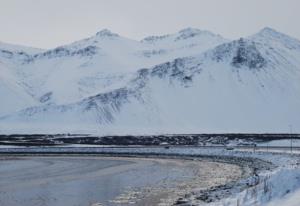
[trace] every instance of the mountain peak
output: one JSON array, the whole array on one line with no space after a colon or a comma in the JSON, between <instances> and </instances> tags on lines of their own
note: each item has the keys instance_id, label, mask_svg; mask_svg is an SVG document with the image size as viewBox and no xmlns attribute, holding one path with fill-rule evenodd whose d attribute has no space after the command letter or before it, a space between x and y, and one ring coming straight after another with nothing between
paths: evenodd
<instances>
[{"instance_id":1,"label":"mountain peak","mask_svg":"<svg viewBox=\"0 0 300 206\"><path fill-rule=\"evenodd\" d=\"M143 42L148 42L152 43L169 38L170 38L175 41L177 41L189 39L197 36L201 36L210 38L211 37L219 39L224 39L223 37L217 34L215 34L211 32L210 31L197 29L197 28L188 27L181 30L176 33L158 36L149 36L141 40Z\"/></svg>"},{"instance_id":2,"label":"mountain peak","mask_svg":"<svg viewBox=\"0 0 300 206\"><path fill-rule=\"evenodd\" d=\"M193 33L197 33L201 32L201 30L196 28L188 27L186 28L185 28L179 31L178 33L183 34Z\"/></svg>"},{"instance_id":3,"label":"mountain peak","mask_svg":"<svg viewBox=\"0 0 300 206\"><path fill-rule=\"evenodd\" d=\"M258 34L268 35L281 34L281 33L272 28L268 27L265 27L259 31Z\"/></svg>"},{"instance_id":4,"label":"mountain peak","mask_svg":"<svg viewBox=\"0 0 300 206\"><path fill-rule=\"evenodd\" d=\"M96 33L96 36L103 37L119 37L119 35L115 33L114 33L107 29L104 29Z\"/></svg>"},{"instance_id":5,"label":"mountain peak","mask_svg":"<svg viewBox=\"0 0 300 206\"><path fill-rule=\"evenodd\" d=\"M200 34L204 34L215 35L211 32L206 30L201 30L196 28L188 27L184 29L183 29L178 32L180 36L190 36L192 37Z\"/></svg>"},{"instance_id":6,"label":"mountain peak","mask_svg":"<svg viewBox=\"0 0 300 206\"><path fill-rule=\"evenodd\" d=\"M274 29L269 27L264 27L266 28L261 29L259 32L252 36L257 37L264 37L269 39L271 37L275 39L282 39L280 40L287 39L295 39L292 37L288 36L288 35L278 31Z\"/></svg>"},{"instance_id":7,"label":"mountain peak","mask_svg":"<svg viewBox=\"0 0 300 206\"><path fill-rule=\"evenodd\" d=\"M265 27L257 33L251 36L250 35L250 39L254 40L255 42L259 42L263 43L275 41L275 42L279 43L286 48L291 49L300 49L300 41L297 39L286 34L279 32L274 29L267 27Z\"/></svg>"},{"instance_id":8,"label":"mountain peak","mask_svg":"<svg viewBox=\"0 0 300 206\"><path fill-rule=\"evenodd\" d=\"M206 30L202 30L195 28L188 27L188 28L183 29L178 32L178 38L177 36L176 40L181 40L191 38L199 35L210 36L217 36L217 35L211 32Z\"/></svg>"}]
</instances>

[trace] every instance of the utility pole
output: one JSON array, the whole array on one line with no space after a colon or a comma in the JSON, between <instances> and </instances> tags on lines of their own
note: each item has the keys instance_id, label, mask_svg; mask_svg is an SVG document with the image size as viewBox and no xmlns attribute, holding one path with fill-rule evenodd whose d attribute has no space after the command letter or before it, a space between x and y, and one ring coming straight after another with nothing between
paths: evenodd
<instances>
[{"instance_id":1,"label":"utility pole","mask_svg":"<svg viewBox=\"0 0 300 206\"><path fill-rule=\"evenodd\" d=\"M293 145L292 132L292 125L291 124L289 125L290 131L290 148L292 154L293 151Z\"/></svg>"}]
</instances>

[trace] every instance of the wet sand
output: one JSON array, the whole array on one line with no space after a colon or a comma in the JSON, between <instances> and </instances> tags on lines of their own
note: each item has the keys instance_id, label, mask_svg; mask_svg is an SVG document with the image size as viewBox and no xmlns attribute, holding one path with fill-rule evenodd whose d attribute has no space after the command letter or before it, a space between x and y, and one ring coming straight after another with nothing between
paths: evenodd
<instances>
[{"instance_id":1,"label":"wet sand","mask_svg":"<svg viewBox=\"0 0 300 206\"><path fill-rule=\"evenodd\" d=\"M242 177L243 169L236 165L214 162L205 159L196 161L188 160L162 159L114 157L72 156L46 156L6 157L2 156L0 159L0 205L7 206L85 206L116 205L172 205L179 198L189 193L234 181Z\"/></svg>"}]
</instances>

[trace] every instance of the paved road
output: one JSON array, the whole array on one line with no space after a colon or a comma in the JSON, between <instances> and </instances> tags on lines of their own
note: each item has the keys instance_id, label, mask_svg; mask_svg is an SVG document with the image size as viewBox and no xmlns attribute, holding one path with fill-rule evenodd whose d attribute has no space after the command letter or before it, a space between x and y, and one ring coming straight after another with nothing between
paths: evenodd
<instances>
[{"instance_id":1,"label":"paved road","mask_svg":"<svg viewBox=\"0 0 300 206\"><path fill-rule=\"evenodd\" d=\"M163 150L167 146L106 146L84 145L76 145L78 146L70 145L61 146L39 147L19 147L6 145L0 147L0 154L100 154L105 153L108 151L114 151L118 152L118 149L132 151L136 149L141 150ZM283 146L285 147L277 146L255 146L257 147L251 146L168 146L169 148L174 149L186 150L187 149L215 149L228 150L246 151L255 152L259 151L266 152L293 153L300 153L300 147L293 147Z\"/></svg>"}]
</instances>

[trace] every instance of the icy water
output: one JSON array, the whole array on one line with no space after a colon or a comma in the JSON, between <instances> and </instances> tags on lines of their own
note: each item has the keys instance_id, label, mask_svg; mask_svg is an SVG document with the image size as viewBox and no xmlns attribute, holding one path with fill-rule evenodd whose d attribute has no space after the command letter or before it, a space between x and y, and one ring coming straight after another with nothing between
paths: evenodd
<instances>
[{"instance_id":1,"label":"icy water","mask_svg":"<svg viewBox=\"0 0 300 206\"><path fill-rule=\"evenodd\" d=\"M174 186L175 182L191 178L195 175L193 170L189 167L185 167L173 161L144 159L137 159L94 157L0 157L0 206L89 206L112 205L131 205L135 203L135 198L143 188L170 188Z\"/></svg>"}]
</instances>

